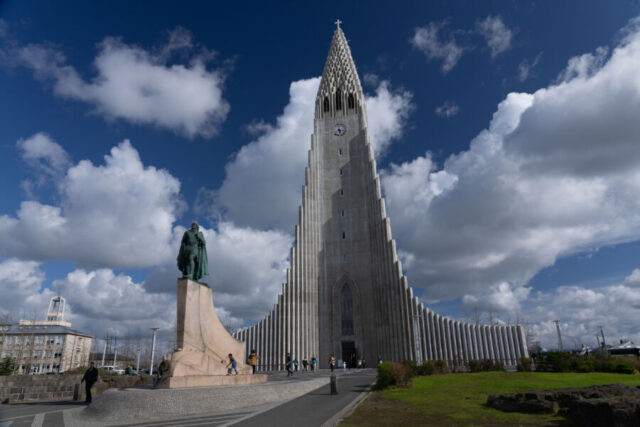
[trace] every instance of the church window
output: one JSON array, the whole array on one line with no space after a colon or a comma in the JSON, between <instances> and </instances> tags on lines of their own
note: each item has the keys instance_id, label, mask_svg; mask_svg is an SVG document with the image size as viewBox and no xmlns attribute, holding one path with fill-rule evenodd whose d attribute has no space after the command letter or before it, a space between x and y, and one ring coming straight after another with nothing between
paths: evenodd
<instances>
[{"instance_id":1,"label":"church window","mask_svg":"<svg viewBox=\"0 0 640 427\"><path fill-rule=\"evenodd\" d=\"M355 102L353 94L349 94L348 99L348 108L351 109L355 108Z\"/></svg>"},{"instance_id":2,"label":"church window","mask_svg":"<svg viewBox=\"0 0 640 427\"><path fill-rule=\"evenodd\" d=\"M341 210L341 216L344 217L344 210Z\"/></svg>"},{"instance_id":3,"label":"church window","mask_svg":"<svg viewBox=\"0 0 640 427\"><path fill-rule=\"evenodd\" d=\"M329 100L328 97L325 97L323 103L323 108L324 112L329 112L330 108Z\"/></svg>"},{"instance_id":4,"label":"church window","mask_svg":"<svg viewBox=\"0 0 640 427\"><path fill-rule=\"evenodd\" d=\"M341 196L344 195L343 189L340 189L340 194Z\"/></svg>"},{"instance_id":5,"label":"church window","mask_svg":"<svg viewBox=\"0 0 640 427\"><path fill-rule=\"evenodd\" d=\"M354 335L353 308L353 298L351 290L348 284L345 283L342 289L341 294L341 327L342 335Z\"/></svg>"},{"instance_id":6,"label":"church window","mask_svg":"<svg viewBox=\"0 0 640 427\"><path fill-rule=\"evenodd\" d=\"M342 235L342 239L346 239L346 234L343 230Z\"/></svg>"},{"instance_id":7,"label":"church window","mask_svg":"<svg viewBox=\"0 0 640 427\"><path fill-rule=\"evenodd\" d=\"M340 175L343 175L343 171L341 167L340 170Z\"/></svg>"},{"instance_id":8,"label":"church window","mask_svg":"<svg viewBox=\"0 0 640 427\"><path fill-rule=\"evenodd\" d=\"M341 157L342 154L342 149L338 149L340 150L338 152Z\"/></svg>"},{"instance_id":9,"label":"church window","mask_svg":"<svg viewBox=\"0 0 640 427\"><path fill-rule=\"evenodd\" d=\"M336 110L341 110L342 108L342 98L341 91L338 89L336 93Z\"/></svg>"}]
</instances>

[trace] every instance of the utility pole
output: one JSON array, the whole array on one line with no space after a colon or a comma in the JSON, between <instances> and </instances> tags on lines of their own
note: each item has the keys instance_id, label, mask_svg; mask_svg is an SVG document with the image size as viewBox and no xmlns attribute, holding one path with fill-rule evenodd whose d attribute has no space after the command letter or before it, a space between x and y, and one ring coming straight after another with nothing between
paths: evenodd
<instances>
[{"instance_id":1,"label":"utility pole","mask_svg":"<svg viewBox=\"0 0 640 427\"><path fill-rule=\"evenodd\" d=\"M104 366L105 362L106 355L107 349L107 339L105 336L104 351L103 349L102 364L100 365Z\"/></svg>"},{"instance_id":2,"label":"utility pole","mask_svg":"<svg viewBox=\"0 0 640 427\"><path fill-rule=\"evenodd\" d=\"M154 356L157 330L160 328L155 327L157 328L149 328L153 331L152 346L151 354L150 369L150 375L153 375L153 370Z\"/></svg>"},{"instance_id":3,"label":"utility pole","mask_svg":"<svg viewBox=\"0 0 640 427\"><path fill-rule=\"evenodd\" d=\"M140 375L139 371L140 355L141 351L140 348L138 348L137 353L137 358L136 371L138 375Z\"/></svg>"},{"instance_id":4,"label":"utility pole","mask_svg":"<svg viewBox=\"0 0 640 427\"><path fill-rule=\"evenodd\" d=\"M563 348L561 334L559 324L559 320L555 320L553 321L556 325L556 327L558 339L558 345L559 351L563 351Z\"/></svg>"},{"instance_id":5,"label":"utility pole","mask_svg":"<svg viewBox=\"0 0 640 427\"><path fill-rule=\"evenodd\" d=\"M606 350L606 346L605 337L603 331L603 327L601 326L600 325L600 329L602 337L602 347L605 352Z\"/></svg>"}]
</instances>

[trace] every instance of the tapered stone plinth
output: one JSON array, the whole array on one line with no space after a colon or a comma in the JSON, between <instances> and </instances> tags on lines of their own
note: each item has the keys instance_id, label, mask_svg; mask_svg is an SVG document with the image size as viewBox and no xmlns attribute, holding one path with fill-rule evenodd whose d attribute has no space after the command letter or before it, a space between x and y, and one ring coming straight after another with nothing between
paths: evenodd
<instances>
[{"instance_id":1,"label":"tapered stone plinth","mask_svg":"<svg viewBox=\"0 0 640 427\"><path fill-rule=\"evenodd\" d=\"M174 353L171 361L172 365L172 373L171 378L160 385L161 388L175 388L238 384L251 384L266 382L266 375L251 375L252 368L246 365L245 345L231 336L217 317L213 302L211 288L203 284L187 279L179 279L177 287L177 344L178 350ZM228 353L233 354L240 375L227 376Z\"/></svg>"}]
</instances>

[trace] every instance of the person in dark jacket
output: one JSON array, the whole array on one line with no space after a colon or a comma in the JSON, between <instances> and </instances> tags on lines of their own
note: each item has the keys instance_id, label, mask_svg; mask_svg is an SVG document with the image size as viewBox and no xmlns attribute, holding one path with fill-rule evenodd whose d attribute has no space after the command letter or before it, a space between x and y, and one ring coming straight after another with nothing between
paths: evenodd
<instances>
[{"instance_id":1,"label":"person in dark jacket","mask_svg":"<svg viewBox=\"0 0 640 427\"><path fill-rule=\"evenodd\" d=\"M166 355L163 354L162 361L158 367L157 374L158 375L154 378L154 382L152 388L155 389L159 383L163 382L170 376L171 372L171 364L168 360Z\"/></svg>"},{"instance_id":2,"label":"person in dark jacket","mask_svg":"<svg viewBox=\"0 0 640 427\"><path fill-rule=\"evenodd\" d=\"M85 403L91 403L92 399L91 391L91 387L98 381L98 370L94 367L94 362L90 362L90 366L83 376L81 383L85 381L86 398Z\"/></svg>"}]
</instances>

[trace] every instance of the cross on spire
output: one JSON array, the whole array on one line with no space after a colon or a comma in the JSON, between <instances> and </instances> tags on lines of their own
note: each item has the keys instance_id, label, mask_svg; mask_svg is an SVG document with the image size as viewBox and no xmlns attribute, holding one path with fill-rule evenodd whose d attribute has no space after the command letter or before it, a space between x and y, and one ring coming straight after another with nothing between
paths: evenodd
<instances>
[{"instance_id":1,"label":"cross on spire","mask_svg":"<svg viewBox=\"0 0 640 427\"><path fill-rule=\"evenodd\" d=\"M333 23L336 24L337 28L340 29L340 25L342 22L342 21L338 19Z\"/></svg>"}]
</instances>

